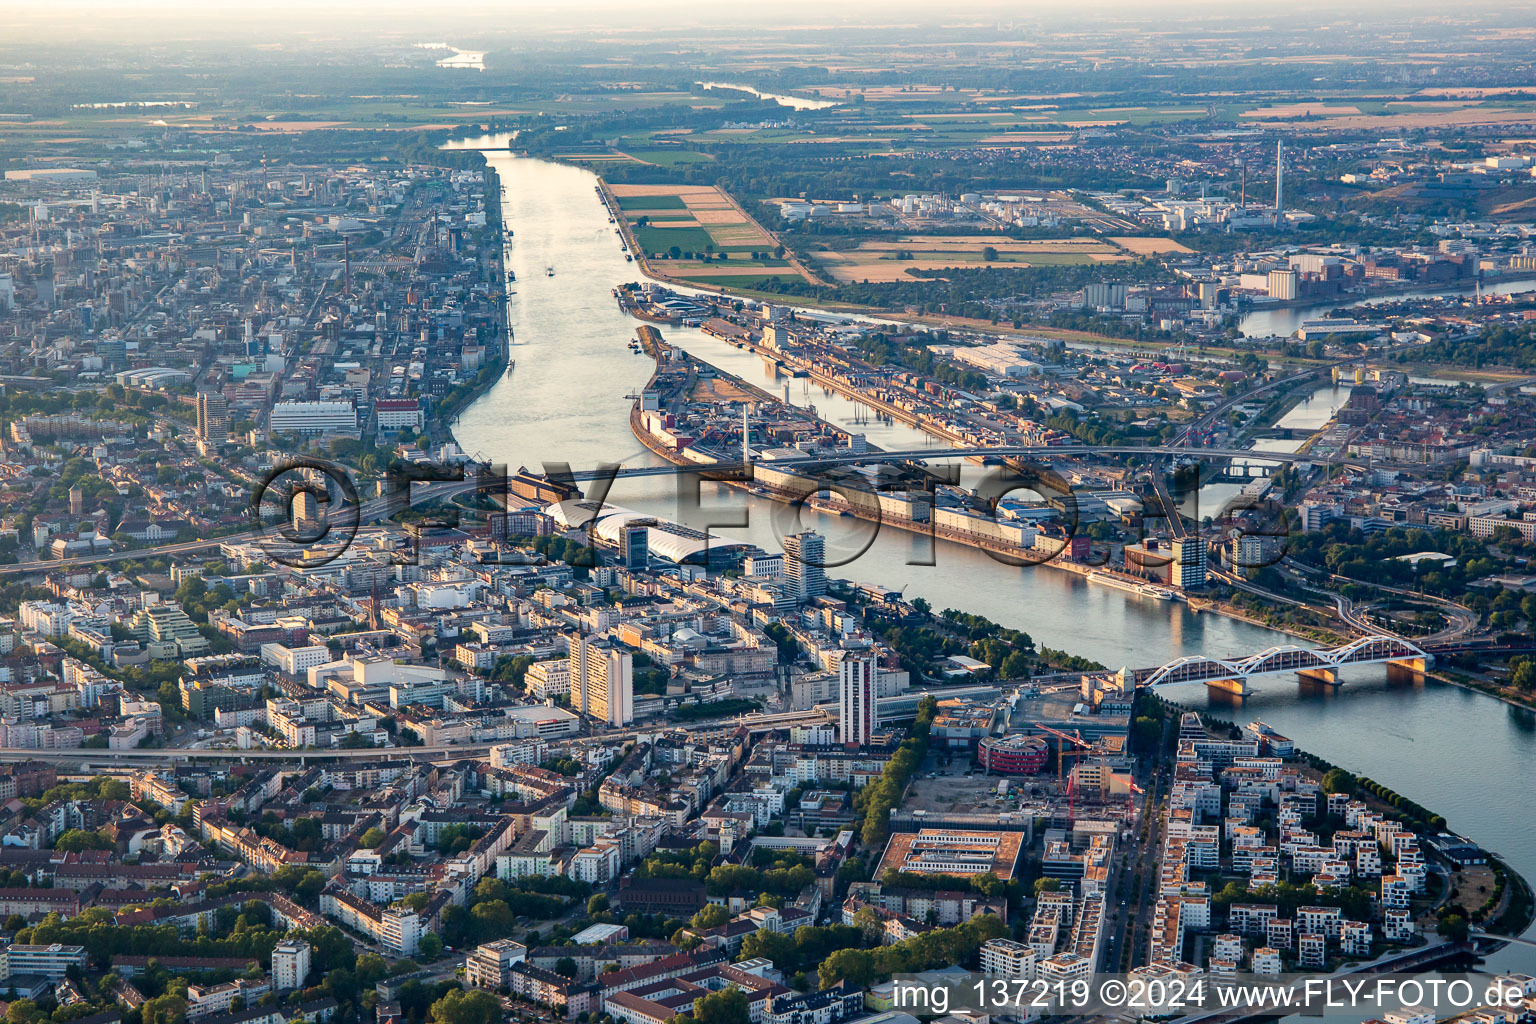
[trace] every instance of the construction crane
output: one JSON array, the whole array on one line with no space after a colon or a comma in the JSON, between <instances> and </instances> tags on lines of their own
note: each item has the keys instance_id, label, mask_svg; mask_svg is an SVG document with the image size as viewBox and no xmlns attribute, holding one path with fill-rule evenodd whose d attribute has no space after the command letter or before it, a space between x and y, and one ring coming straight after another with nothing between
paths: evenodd
<instances>
[{"instance_id":1,"label":"construction crane","mask_svg":"<svg viewBox=\"0 0 1536 1024\"><path fill-rule=\"evenodd\" d=\"M1062 774L1062 760L1064 756L1080 757L1094 749L1094 745L1081 737L1080 733L1068 733L1042 724L1034 723L1032 727L1051 736L1055 737L1058 741L1058 776L1060 781ZM1069 743L1082 749L1069 752L1065 752L1065 746Z\"/></svg>"},{"instance_id":2,"label":"construction crane","mask_svg":"<svg viewBox=\"0 0 1536 1024\"><path fill-rule=\"evenodd\" d=\"M1068 827L1070 828L1075 818L1075 779L1066 779L1064 764L1066 757L1079 758L1094 751L1095 745L1083 739L1079 733L1072 734L1036 723L1033 727L1056 738L1058 742L1057 747L1058 786L1064 785L1068 796L1069 804ZM1071 744L1080 749L1067 750L1067 744Z\"/></svg>"}]
</instances>

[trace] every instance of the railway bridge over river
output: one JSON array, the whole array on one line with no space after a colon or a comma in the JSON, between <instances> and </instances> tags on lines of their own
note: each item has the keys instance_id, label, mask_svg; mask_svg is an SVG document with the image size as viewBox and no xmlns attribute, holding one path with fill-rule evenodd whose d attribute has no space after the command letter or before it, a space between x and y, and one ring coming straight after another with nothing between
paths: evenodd
<instances>
[{"instance_id":1,"label":"railway bridge over river","mask_svg":"<svg viewBox=\"0 0 1536 1024\"><path fill-rule=\"evenodd\" d=\"M1308 648L1291 645L1274 646L1245 657L1217 658L1205 655L1185 656L1153 668L1128 670L1132 677L1123 681L1139 686L1154 687L1195 681L1241 696L1248 694L1248 680L1260 676L1292 672L1305 679L1339 685L1339 671L1350 666L1386 664L1391 672L1421 677L1433 663L1434 656L1409 641L1393 636L1370 634L1331 648Z\"/></svg>"}]
</instances>

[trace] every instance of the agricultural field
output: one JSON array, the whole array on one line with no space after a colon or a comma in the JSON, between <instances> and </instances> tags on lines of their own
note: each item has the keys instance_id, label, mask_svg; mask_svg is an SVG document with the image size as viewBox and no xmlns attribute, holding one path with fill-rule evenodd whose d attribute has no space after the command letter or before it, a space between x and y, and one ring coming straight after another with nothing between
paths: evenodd
<instances>
[{"instance_id":1,"label":"agricultural field","mask_svg":"<svg viewBox=\"0 0 1536 1024\"><path fill-rule=\"evenodd\" d=\"M623 151L625 155L636 161L652 165L668 167L711 162L716 158L710 155L692 150L677 148L658 148L652 149L630 148Z\"/></svg>"},{"instance_id":2,"label":"agricultural field","mask_svg":"<svg viewBox=\"0 0 1536 1024\"><path fill-rule=\"evenodd\" d=\"M909 280L908 270L932 271L958 267L1015 268L1120 262L1151 253L1188 251L1170 239L1132 237L1114 238L1015 239L986 235L908 235L894 239L864 240L851 249L825 249L814 254L816 263L828 275L841 282L885 282Z\"/></svg>"},{"instance_id":3,"label":"agricultural field","mask_svg":"<svg viewBox=\"0 0 1536 1024\"><path fill-rule=\"evenodd\" d=\"M778 253L778 241L715 186L687 185L618 184L609 186L636 246L654 275L684 283L715 285L758 283L772 276L800 276L800 271Z\"/></svg>"},{"instance_id":4,"label":"agricultural field","mask_svg":"<svg viewBox=\"0 0 1536 1024\"><path fill-rule=\"evenodd\" d=\"M1137 255L1158 255L1168 253L1189 253L1191 249L1171 239L1134 236L1114 236L1106 239L1127 252Z\"/></svg>"}]
</instances>

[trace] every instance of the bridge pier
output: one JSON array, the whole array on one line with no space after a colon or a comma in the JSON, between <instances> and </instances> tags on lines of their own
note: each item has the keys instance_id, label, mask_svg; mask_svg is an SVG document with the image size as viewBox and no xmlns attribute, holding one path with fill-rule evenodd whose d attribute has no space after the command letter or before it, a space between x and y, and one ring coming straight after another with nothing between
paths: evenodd
<instances>
[{"instance_id":1,"label":"bridge pier","mask_svg":"<svg viewBox=\"0 0 1536 1024\"><path fill-rule=\"evenodd\" d=\"M1387 662L1387 677L1389 681L1422 682L1426 675L1427 670L1433 663L1433 656L1427 654L1423 657L1397 660Z\"/></svg>"},{"instance_id":2,"label":"bridge pier","mask_svg":"<svg viewBox=\"0 0 1536 1024\"><path fill-rule=\"evenodd\" d=\"M1435 658L1411 642L1395 636L1371 633L1334 648L1306 649L1291 645L1279 645L1248 656L1220 659L1202 655L1184 656L1155 669L1134 670L1135 686L1153 688L1165 684L1201 681L1211 689L1242 698L1249 694L1249 680L1259 676L1295 673L1299 678L1338 687L1345 667L1387 664L1390 679L1401 676L1422 680Z\"/></svg>"}]
</instances>

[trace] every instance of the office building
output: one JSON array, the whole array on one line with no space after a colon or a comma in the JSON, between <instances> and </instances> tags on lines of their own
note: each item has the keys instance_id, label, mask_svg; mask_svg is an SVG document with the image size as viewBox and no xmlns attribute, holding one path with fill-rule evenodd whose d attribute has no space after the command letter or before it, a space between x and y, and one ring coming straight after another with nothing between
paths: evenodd
<instances>
[{"instance_id":1,"label":"office building","mask_svg":"<svg viewBox=\"0 0 1536 1024\"><path fill-rule=\"evenodd\" d=\"M798 598L802 601L825 595L827 591L825 568L825 541L821 535L812 530L784 537L784 572L786 577L796 585Z\"/></svg>"},{"instance_id":2,"label":"office building","mask_svg":"<svg viewBox=\"0 0 1536 1024\"><path fill-rule=\"evenodd\" d=\"M992 873L1005 881L1012 877L1028 836L1020 832L982 831L936 828L924 828L916 833L894 833L873 876L878 878L887 870L921 874L946 874L964 876Z\"/></svg>"},{"instance_id":3,"label":"office building","mask_svg":"<svg viewBox=\"0 0 1536 1024\"><path fill-rule=\"evenodd\" d=\"M84 970L87 963L87 954L84 946L55 944L48 945L33 945L13 944L4 951L8 977L23 975L37 975L54 982L63 981L71 965Z\"/></svg>"},{"instance_id":4,"label":"office building","mask_svg":"<svg viewBox=\"0 0 1536 1024\"><path fill-rule=\"evenodd\" d=\"M1001 737L984 736L977 742L977 760L986 771L1004 774L1033 774L1042 770L1049 759L1049 746L1042 737L1016 734L1012 734Z\"/></svg>"},{"instance_id":5,"label":"office building","mask_svg":"<svg viewBox=\"0 0 1536 1024\"><path fill-rule=\"evenodd\" d=\"M148 607L138 611L130 624L140 642L153 643L174 647L182 658L200 655L208 651L211 645L179 605L167 603Z\"/></svg>"},{"instance_id":6,"label":"office building","mask_svg":"<svg viewBox=\"0 0 1536 1024\"><path fill-rule=\"evenodd\" d=\"M420 431L424 424L424 414L417 399L379 399L374 406L377 429L381 432L396 432L406 429Z\"/></svg>"},{"instance_id":7,"label":"office building","mask_svg":"<svg viewBox=\"0 0 1536 1024\"><path fill-rule=\"evenodd\" d=\"M843 657L839 670L839 714L840 736L844 744L868 745L879 726L877 699L877 683L878 667L874 656L866 654L848 654Z\"/></svg>"},{"instance_id":8,"label":"office building","mask_svg":"<svg viewBox=\"0 0 1536 1024\"><path fill-rule=\"evenodd\" d=\"M357 428L356 410L350 402L279 402L272 407L268 421L269 435L294 435L302 437L312 437L330 433L355 432Z\"/></svg>"},{"instance_id":9,"label":"office building","mask_svg":"<svg viewBox=\"0 0 1536 1024\"><path fill-rule=\"evenodd\" d=\"M1194 537L1172 541L1172 584L1186 590L1203 588L1207 580L1206 542L1203 538Z\"/></svg>"},{"instance_id":10,"label":"office building","mask_svg":"<svg viewBox=\"0 0 1536 1024\"><path fill-rule=\"evenodd\" d=\"M633 658L631 653L613 641L582 636L572 640L569 657L569 680L572 709L581 714L611 726L619 727L633 722Z\"/></svg>"},{"instance_id":11,"label":"office building","mask_svg":"<svg viewBox=\"0 0 1536 1024\"><path fill-rule=\"evenodd\" d=\"M747 557L743 562L742 571L744 575L771 578L782 578L784 574L784 559L782 555L758 555Z\"/></svg>"},{"instance_id":12,"label":"office building","mask_svg":"<svg viewBox=\"0 0 1536 1024\"><path fill-rule=\"evenodd\" d=\"M313 491L300 490L293 492L291 504L293 529L296 537L307 540L315 536L314 532L321 524L318 499Z\"/></svg>"},{"instance_id":13,"label":"office building","mask_svg":"<svg viewBox=\"0 0 1536 1024\"><path fill-rule=\"evenodd\" d=\"M227 401L221 392L199 392L196 401L196 428L197 436L200 440L212 443L223 443L228 437L230 424Z\"/></svg>"},{"instance_id":14,"label":"office building","mask_svg":"<svg viewBox=\"0 0 1536 1024\"><path fill-rule=\"evenodd\" d=\"M646 569L649 561L649 539L650 527L654 521L644 520L627 524L622 528L619 546L619 563L623 568L633 571L640 571Z\"/></svg>"},{"instance_id":15,"label":"office building","mask_svg":"<svg viewBox=\"0 0 1536 1024\"><path fill-rule=\"evenodd\" d=\"M274 987L279 991L303 988L311 970L311 947L306 941L299 939L285 939L274 946L271 956L271 973Z\"/></svg>"}]
</instances>

